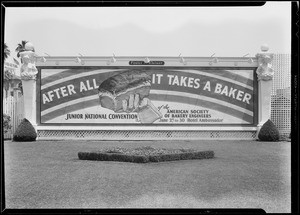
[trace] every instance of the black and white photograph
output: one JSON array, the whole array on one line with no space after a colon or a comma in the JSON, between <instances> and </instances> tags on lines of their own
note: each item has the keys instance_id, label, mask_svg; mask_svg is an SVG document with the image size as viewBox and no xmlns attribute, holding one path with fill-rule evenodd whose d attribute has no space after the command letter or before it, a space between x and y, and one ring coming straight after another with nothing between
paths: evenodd
<instances>
[{"instance_id":1,"label":"black and white photograph","mask_svg":"<svg viewBox=\"0 0 300 215\"><path fill-rule=\"evenodd\" d=\"M2 68L3 119L2 134L2 202L1 211L9 213L11 209L25 213L29 210L41 209L46 211L72 209L81 210L126 209L197 209L212 213L216 210L238 210L242 213L294 213L292 197L292 148L295 116L293 107L292 42L293 8L299 9L294 1L272 1L240 4L192 5L129 4L107 5L103 2L82 5L78 2L72 5L64 4L46 5L28 1L28 4L3 3Z\"/></svg>"}]
</instances>

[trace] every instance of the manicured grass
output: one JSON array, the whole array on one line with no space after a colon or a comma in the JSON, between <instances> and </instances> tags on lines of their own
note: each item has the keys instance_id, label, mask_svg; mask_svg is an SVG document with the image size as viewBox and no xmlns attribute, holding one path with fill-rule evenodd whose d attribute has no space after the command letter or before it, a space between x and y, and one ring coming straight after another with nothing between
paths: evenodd
<instances>
[{"instance_id":1,"label":"manicured grass","mask_svg":"<svg viewBox=\"0 0 300 215\"><path fill-rule=\"evenodd\" d=\"M113 148L105 149L100 151L88 152L79 152L78 156L80 160L84 160L107 161L116 161L127 162L140 163L157 162L172 161L181 160L208 159L214 157L214 151L199 151L191 149L174 149L158 148L154 148L150 146L143 146L145 147L140 147L132 149L124 148Z\"/></svg>"},{"instance_id":2,"label":"manicured grass","mask_svg":"<svg viewBox=\"0 0 300 215\"><path fill-rule=\"evenodd\" d=\"M291 167L290 142L225 141L212 141L124 141L68 141L4 142L5 164L5 192L6 208L158 208L261 208L270 213L290 212L291 196ZM94 151L112 147L124 147L129 148L136 148L142 146L160 147L174 149L183 147L200 151L211 150L215 152L215 159L173 161L169 162L137 164L138 163L112 162L106 161L98 162L78 159L78 151Z\"/></svg>"}]
</instances>

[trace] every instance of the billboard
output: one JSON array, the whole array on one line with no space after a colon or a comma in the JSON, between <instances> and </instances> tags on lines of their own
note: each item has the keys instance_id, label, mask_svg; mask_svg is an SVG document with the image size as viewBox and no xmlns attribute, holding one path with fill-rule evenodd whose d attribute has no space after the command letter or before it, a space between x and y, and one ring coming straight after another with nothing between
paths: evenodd
<instances>
[{"instance_id":1,"label":"billboard","mask_svg":"<svg viewBox=\"0 0 300 215\"><path fill-rule=\"evenodd\" d=\"M206 68L158 67L126 66L113 68L106 67L40 68L40 88L38 99L40 124L100 124L104 125L115 124L133 125L162 124L195 125L221 125L225 124L236 125L251 125L255 124L256 102L256 87L254 79L254 68Z\"/></svg>"}]
</instances>

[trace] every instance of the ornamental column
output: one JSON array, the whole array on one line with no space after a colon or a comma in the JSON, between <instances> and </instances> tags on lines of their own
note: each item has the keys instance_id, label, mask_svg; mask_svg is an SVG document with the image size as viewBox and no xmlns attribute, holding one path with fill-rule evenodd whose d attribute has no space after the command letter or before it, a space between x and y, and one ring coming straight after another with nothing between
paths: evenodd
<instances>
[{"instance_id":1,"label":"ornamental column","mask_svg":"<svg viewBox=\"0 0 300 215\"><path fill-rule=\"evenodd\" d=\"M37 123L36 120L36 77L38 72L36 66L35 67L36 58L36 54L35 54L33 45L31 43L27 42L25 45L25 51L20 52L20 55L22 60L22 64L20 72L20 74L22 82L23 89L24 107L24 118L25 118L30 121L30 122L36 130Z\"/></svg>"},{"instance_id":2,"label":"ornamental column","mask_svg":"<svg viewBox=\"0 0 300 215\"><path fill-rule=\"evenodd\" d=\"M259 133L260 129L265 122L270 119L271 115L271 94L274 71L271 64L274 54L268 52L269 48L267 45L262 45L261 48L261 53L256 54L256 57L258 61L258 67L256 73L257 73L258 81L258 127L257 134Z\"/></svg>"}]
</instances>

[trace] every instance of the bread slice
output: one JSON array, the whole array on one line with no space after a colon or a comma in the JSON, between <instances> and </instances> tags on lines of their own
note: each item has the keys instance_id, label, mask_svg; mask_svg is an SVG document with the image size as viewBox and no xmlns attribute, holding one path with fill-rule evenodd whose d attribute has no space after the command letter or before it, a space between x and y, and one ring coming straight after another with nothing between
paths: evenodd
<instances>
[{"instance_id":1,"label":"bread slice","mask_svg":"<svg viewBox=\"0 0 300 215\"><path fill-rule=\"evenodd\" d=\"M162 114L159 111L153 104L149 99L146 99L142 100L147 102L147 104L146 105L139 109L138 114L139 120L140 118L141 123L152 123L161 118L162 118Z\"/></svg>"}]
</instances>

